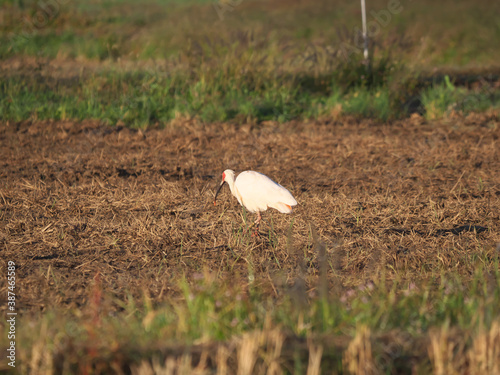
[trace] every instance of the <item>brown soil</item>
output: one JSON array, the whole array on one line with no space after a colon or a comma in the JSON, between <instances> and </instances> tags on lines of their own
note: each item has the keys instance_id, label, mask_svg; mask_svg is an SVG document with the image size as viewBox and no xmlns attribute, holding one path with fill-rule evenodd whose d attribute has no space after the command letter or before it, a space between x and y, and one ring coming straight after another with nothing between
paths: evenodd
<instances>
[{"instance_id":1,"label":"brown soil","mask_svg":"<svg viewBox=\"0 0 500 375\"><path fill-rule=\"evenodd\" d=\"M317 244L326 244L329 264L330 283L346 287L364 282L383 270L387 278L425 277L431 273L451 269L469 278L478 263L486 264L498 256L497 245L500 241L500 122L495 115L472 115L442 123L426 123L420 116L388 125L346 118L337 123L277 124L238 127L226 124L204 126L194 123L178 123L170 129L140 131L102 126L94 122L65 122L5 123L0 125L0 246L2 269L10 259L17 264L17 309L34 312L56 307L82 307L88 305L92 281L99 274L104 294L122 302L129 293L138 297L147 291L155 304L168 299L178 289L177 278L184 273L189 278L208 268L219 277L244 283L251 263L257 281L274 293L275 271L290 277L304 258L310 292L314 294L318 269ZM212 202L215 189L225 168L232 168L237 172L250 169L264 173L288 188L300 203L291 216L269 211L265 213L260 238L242 236L242 209L226 187L216 207ZM2 277L0 283L0 300L5 298L6 278Z\"/></svg>"}]
</instances>

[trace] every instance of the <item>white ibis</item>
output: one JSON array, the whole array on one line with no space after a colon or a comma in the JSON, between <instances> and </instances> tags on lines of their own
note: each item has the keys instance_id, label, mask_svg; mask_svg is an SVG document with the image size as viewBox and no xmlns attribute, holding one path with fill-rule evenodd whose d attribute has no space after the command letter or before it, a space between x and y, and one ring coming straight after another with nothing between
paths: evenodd
<instances>
[{"instance_id":1,"label":"white ibis","mask_svg":"<svg viewBox=\"0 0 500 375\"><path fill-rule=\"evenodd\" d=\"M225 182L228 184L232 194L236 197L239 203L252 213L257 213L257 218L250 228L256 224L256 234L261 220L261 212L265 211L270 207L275 209L282 213L292 213L292 206L297 205L297 201L287 189L272 180L263 174L253 171L247 171L241 172L235 180L235 171L228 169L222 173L222 180L216 192L214 200L214 206L216 203L217 196Z\"/></svg>"}]
</instances>

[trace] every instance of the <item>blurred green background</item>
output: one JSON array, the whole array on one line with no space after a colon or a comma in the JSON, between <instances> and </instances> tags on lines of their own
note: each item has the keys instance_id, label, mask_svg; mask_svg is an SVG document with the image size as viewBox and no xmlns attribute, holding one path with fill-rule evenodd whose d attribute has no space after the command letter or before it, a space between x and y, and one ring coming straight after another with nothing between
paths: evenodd
<instances>
[{"instance_id":1,"label":"blurred green background","mask_svg":"<svg viewBox=\"0 0 500 375\"><path fill-rule=\"evenodd\" d=\"M72 1L66 0L34 1L3 1L0 10L1 27L0 52L2 75L0 113L4 119L74 119L97 118L111 124L122 123L135 126L166 125L174 118L195 117L205 122L218 121L257 122L267 120L288 121L294 119L328 119L347 114L384 120L403 117L417 112L431 119L445 117L452 112L484 111L498 108L498 78L500 70L500 3L487 1L453 1L367 0L367 11L371 61L368 67L363 62L361 30L361 7L358 1L291 0L173 1Z\"/></svg>"}]
</instances>

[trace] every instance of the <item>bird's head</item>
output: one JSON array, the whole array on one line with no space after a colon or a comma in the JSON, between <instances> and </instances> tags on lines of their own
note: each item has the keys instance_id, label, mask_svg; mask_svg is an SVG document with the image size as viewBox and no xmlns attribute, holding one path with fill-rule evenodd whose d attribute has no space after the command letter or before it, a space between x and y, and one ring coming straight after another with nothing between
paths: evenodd
<instances>
[{"instance_id":1,"label":"bird's head","mask_svg":"<svg viewBox=\"0 0 500 375\"><path fill-rule=\"evenodd\" d=\"M214 199L214 205L216 204L216 200L219 193L224 183L233 183L235 174L233 170L228 169L224 171L222 175L222 180L216 191Z\"/></svg>"}]
</instances>

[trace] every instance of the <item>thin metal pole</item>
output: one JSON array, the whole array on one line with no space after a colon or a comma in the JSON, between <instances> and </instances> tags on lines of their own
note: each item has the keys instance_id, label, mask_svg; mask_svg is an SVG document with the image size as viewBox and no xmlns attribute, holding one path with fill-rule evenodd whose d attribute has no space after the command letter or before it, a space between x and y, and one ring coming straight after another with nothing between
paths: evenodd
<instances>
[{"instance_id":1,"label":"thin metal pole","mask_svg":"<svg viewBox=\"0 0 500 375\"><path fill-rule=\"evenodd\" d=\"M368 43L367 27L366 18L366 11L365 0L361 0L362 20L362 24L364 43L364 58L367 63L369 58Z\"/></svg>"}]
</instances>

